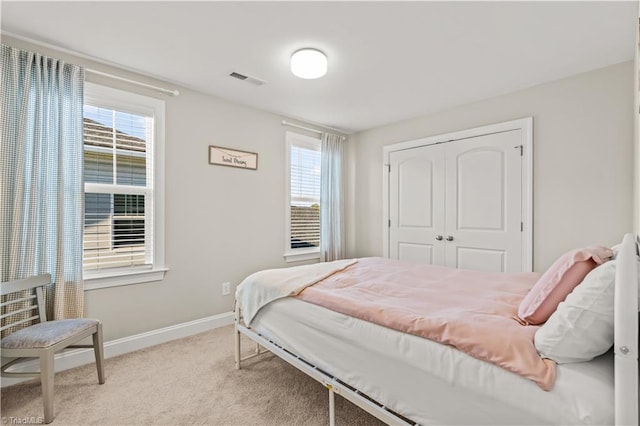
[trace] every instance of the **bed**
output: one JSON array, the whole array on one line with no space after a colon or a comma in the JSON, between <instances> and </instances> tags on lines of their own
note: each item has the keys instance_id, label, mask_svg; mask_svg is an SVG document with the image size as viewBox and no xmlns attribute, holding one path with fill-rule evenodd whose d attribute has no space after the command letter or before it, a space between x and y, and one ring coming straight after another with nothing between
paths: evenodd
<instances>
[{"instance_id":1,"label":"bed","mask_svg":"<svg viewBox=\"0 0 640 426\"><path fill-rule=\"evenodd\" d=\"M300 297L267 296L270 301L262 306L252 306L245 293L237 298L235 313L235 367L241 368L240 335L244 334L256 343L256 357L267 349L323 384L328 390L330 424L335 422L334 395L338 394L389 424L638 424L638 251L636 238L629 233L624 239L616 259L615 276L615 341L612 349L588 362L575 362L553 365L554 383L550 390L542 390L541 384L494 364L462 352L452 346L384 326L312 303ZM326 272L317 269L313 282L327 282ZM298 279L280 278L281 270L276 270L271 279L294 282ZM348 262L343 269L354 268Z\"/></svg>"}]
</instances>

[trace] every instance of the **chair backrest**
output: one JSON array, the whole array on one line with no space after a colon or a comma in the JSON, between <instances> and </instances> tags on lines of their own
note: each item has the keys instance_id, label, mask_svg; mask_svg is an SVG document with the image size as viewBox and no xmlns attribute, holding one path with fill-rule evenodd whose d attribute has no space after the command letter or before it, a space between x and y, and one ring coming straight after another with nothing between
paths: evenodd
<instances>
[{"instance_id":1,"label":"chair backrest","mask_svg":"<svg viewBox=\"0 0 640 426\"><path fill-rule=\"evenodd\" d=\"M6 330L13 328L20 328L21 325L29 325L33 323L46 322L46 307L44 301L43 287L51 283L51 278L50 274L44 274L23 279L0 283L0 295L3 296L0 305L0 319L1 323L0 330L4 336Z\"/></svg>"}]
</instances>

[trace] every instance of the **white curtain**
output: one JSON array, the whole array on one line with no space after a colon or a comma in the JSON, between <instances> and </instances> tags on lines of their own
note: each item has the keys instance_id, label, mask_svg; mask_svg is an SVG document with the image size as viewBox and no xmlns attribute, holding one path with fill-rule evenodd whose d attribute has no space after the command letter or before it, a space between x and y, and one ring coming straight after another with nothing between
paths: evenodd
<instances>
[{"instance_id":1,"label":"white curtain","mask_svg":"<svg viewBox=\"0 0 640 426\"><path fill-rule=\"evenodd\" d=\"M344 199L343 176L343 156L344 148L343 137L333 134L323 133L321 144L321 177L320 200L320 226L321 234L320 243L321 253L325 261L344 259Z\"/></svg>"},{"instance_id":2,"label":"white curtain","mask_svg":"<svg viewBox=\"0 0 640 426\"><path fill-rule=\"evenodd\" d=\"M2 135L0 142L0 281L3 282L46 273L50 273L55 284L47 289L46 299L49 319L59 319L81 317L83 313L82 249L83 219L83 102L84 68L39 54L1 45L0 116Z\"/></svg>"}]
</instances>

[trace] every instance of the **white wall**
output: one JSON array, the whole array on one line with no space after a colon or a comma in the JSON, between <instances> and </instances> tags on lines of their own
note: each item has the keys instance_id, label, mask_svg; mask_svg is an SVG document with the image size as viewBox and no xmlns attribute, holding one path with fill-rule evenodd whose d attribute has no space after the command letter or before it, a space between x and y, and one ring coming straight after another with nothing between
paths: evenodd
<instances>
[{"instance_id":1,"label":"white wall","mask_svg":"<svg viewBox=\"0 0 640 426\"><path fill-rule=\"evenodd\" d=\"M636 34L636 49L634 61L634 95L635 99L634 106L634 152L635 164L634 169L635 173L634 180L634 230L636 234L640 234L640 6L639 8L638 31Z\"/></svg>"},{"instance_id":2,"label":"white wall","mask_svg":"<svg viewBox=\"0 0 640 426\"><path fill-rule=\"evenodd\" d=\"M180 96L173 97L113 80L87 74L87 80L163 99L166 103L166 191L165 195L166 263L170 269L163 281L86 291L85 316L99 318L104 322L105 339L110 340L231 311L235 286L247 275L261 269L288 266L283 257L285 246L285 128L280 124L284 117L229 102L184 88L173 86L68 54L3 36L4 44L35 51L95 69L152 84L179 88ZM211 144L259 153L257 171L208 165L208 148ZM221 282L232 282L231 296L221 296Z\"/></svg>"},{"instance_id":3,"label":"white wall","mask_svg":"<svg viewBox=\"0 0 640 426\"><path fill-rule=\"evenodd\" d=\"M382 254L382 147L399 142L531 116L534 118L534 270L543 271L564 251L587 244L615 245L633 227L633 62L624 63L449 110L358 133L351 137L352 148L350 161L352 181L349 195L357 208L347 224L351 228L348 251L349 256L378 256Z\"/></svg>"}]
</instances>

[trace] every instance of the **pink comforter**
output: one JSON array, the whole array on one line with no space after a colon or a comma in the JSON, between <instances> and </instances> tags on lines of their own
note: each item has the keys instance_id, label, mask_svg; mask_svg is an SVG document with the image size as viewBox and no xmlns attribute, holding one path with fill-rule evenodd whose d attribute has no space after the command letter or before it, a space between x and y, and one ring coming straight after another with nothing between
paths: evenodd
<instances>
[{"instance_id":1,"label":"pink comforter","mask_svg":"<svg viewBox=\"0 0 640 426\"><path fill-rule=\"evenodd\" d=\"M353 265L307 288L296 297L344 314L452 346L478 359L490 362L532 380L545 390L552 389L556 377L555 362L539 357L534 345L534 336L537 326L523 326L513 319L519 303L540 276L535 273L521 273L511 274L482 272L411 263L378 258L363 258Z\"/></svg>"}]
</instances>

